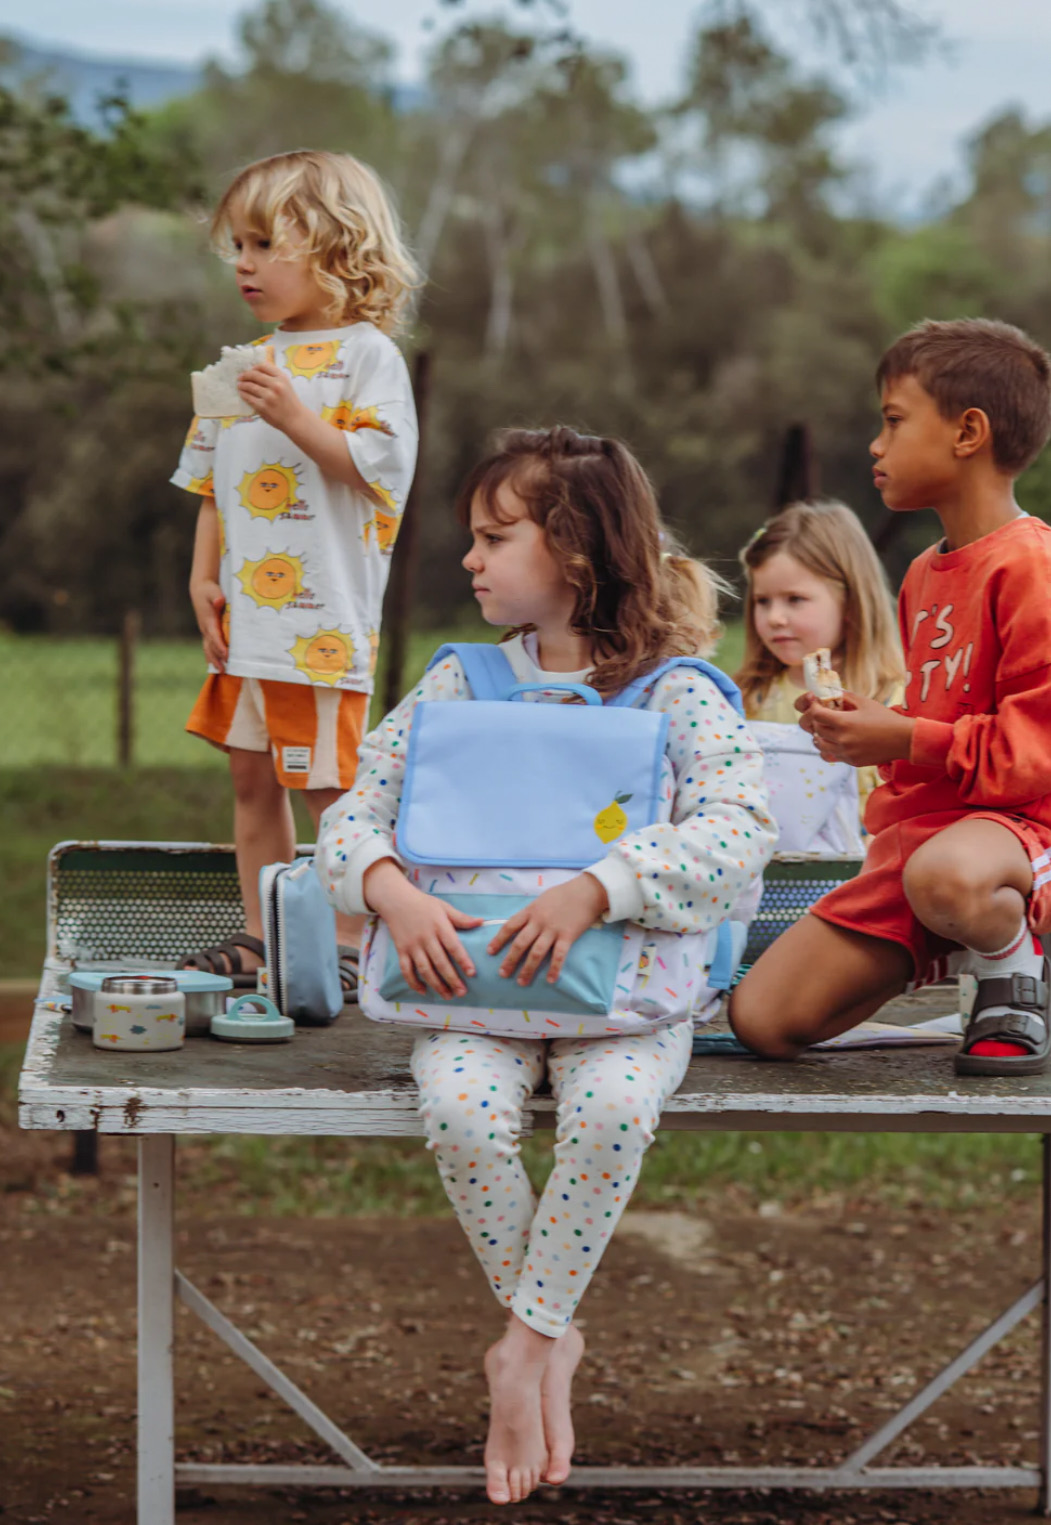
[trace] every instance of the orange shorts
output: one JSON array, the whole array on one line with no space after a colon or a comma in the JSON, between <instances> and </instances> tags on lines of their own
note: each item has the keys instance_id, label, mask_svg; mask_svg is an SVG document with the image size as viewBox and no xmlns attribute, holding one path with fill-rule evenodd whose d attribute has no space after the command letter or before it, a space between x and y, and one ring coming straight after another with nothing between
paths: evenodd
<instances>
[{"instance_id":1,"label":"orange shorts","mask_svg":"<svg viewBox=\"0 0 1051 1525\"><path fill-rule=\"evenodd\" d=\"M355 778L358 752L367 718L369 696L363 693L305 684L209 673L186 724L186 730L222 748L272 753L276 776L283 786L296 789L349 789Z\"/></svg>"},{"instance_id":2,"label":"orange shorts","mask_svg":"<svg viewBox=\"0 0 1051 1525\"><path fill-rule=\"evenodd\" d=\"M1031 862L1034 882L1027 903L1027 921L1033 932L1040 936L1051 929L1051 829L1021 817L990 811L943 812L919 817L888 827L871 840L861 873L824 896L811 907L811 912L831 924L903 945L913 956L915 984L926 984L946 976L949 956L961 946L930 931L916 918L905 895L902 882L904 866L915 850L931 837L962 819L987 819L1002 825L1018 838Z\"/></svg>"}]
</instances>

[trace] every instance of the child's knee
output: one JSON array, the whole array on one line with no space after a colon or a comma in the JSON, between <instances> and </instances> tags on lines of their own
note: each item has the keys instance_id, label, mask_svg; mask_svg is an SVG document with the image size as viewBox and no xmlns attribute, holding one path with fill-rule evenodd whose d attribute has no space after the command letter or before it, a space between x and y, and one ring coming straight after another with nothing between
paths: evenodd
<instances>
[{"instance_id":1,"label":"child's knee","mask_svg":"<svg viewBox=\"0 0 1051 1525\"><path fill-rule=\"evenodd\" d=\"M741 1043L759 1057L774 1060L793 1060L806 1046L806 1040L793 1035L793 1013L787 1008L772 1012L768 1002L749 991L747 979L732 992L729 1007L729 1020L732 1031Z\"/></svg>"},{"instance_id":2,"label":"child's knee","mask_svg":"<svg viewBox=\"0 0 1051 1525\"><path fill-rule=\"evenodd\" d=\"M903 892L913 912L925 926L933 922L938 925L958 919L968 921L973 913L987 898L986 888L982 881L980 865L966 861L955 852L939 850L933 842L916 851L905 865L902 878Z\"/></svg>"},{"instance_id":3,"label":"child's knee","mask_svg":"<svg viewBox=\"0 0 1051 1525\"><path fill-rule=\"evenodd\" d=\"M421 1092L419 1111L430 1146L437 1149L454 1144L469 1146L473 1155L503 1154L516 1149L520 1124L519 1114L513 1107L494 1098L483 1109L479 1103L467 1104L457 1088L441 1089L426 1087Z\"/></svg>"},{"instance_id":4,"label":"child's knee","mask_svg":"<svg viewBox=\"0 0 1051 1525\"><path fill-rule=\"evenodd\" d=\"M644 1096L637 1100L629 1095L614 1095L603 1098L597 1095L593 1106L569 1103L559 1119L559 1132L569 1145L585 1151L604 1150L611 1158L606 1162L613 1165L632 1161L651 1144L659 1121L659 1105Z\"/></svg>"},{"instance_id":5,"label":"child's knee","mask_svg":"<svg viewBox=\"0 0 1051 1525\"><path fill-rule=\"evenodd\" d=\"M284 791L276 775L272 758L269 752L254 752L239 748L231 749L228 755L233 788L236 800L243 805L268 805L280 798Z\"/></svg>"}]
</instances>

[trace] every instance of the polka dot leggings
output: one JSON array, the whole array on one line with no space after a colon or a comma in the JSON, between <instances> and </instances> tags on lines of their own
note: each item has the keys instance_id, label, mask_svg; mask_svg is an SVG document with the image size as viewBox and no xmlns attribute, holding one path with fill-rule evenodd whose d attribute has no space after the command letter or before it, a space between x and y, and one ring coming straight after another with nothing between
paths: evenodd
<instances>
[{"instance_id":1,"label":"polka dot leggings","mask_svg":"<svg viewBox=\"0 0 1051 1525\"><path fill-rule=\"evenodd\" d=\"M430 1031L416 1039L411 1066L420 1092L420 1112L450 1201L500 1303L541 1334L558 1337L565 1331L629 1199L664 1103L682 1081L690 1058L693 1027L689 1020L642 1035L548 1041ZM554 1167L538 1203L519 1156L522 1108L547 1073L557 1105Z\"/></svg>"}]
</instances>

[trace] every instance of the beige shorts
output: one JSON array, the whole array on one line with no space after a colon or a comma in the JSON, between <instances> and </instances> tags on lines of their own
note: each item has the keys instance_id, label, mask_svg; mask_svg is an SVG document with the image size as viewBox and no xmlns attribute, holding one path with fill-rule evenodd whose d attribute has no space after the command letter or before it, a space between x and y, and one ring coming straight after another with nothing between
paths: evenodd
<instances>
[{"instance_id":1,"label":"beige shorts","mask_svg":"<svg viewBox=\"0 0 1051 1525\"><path fill-rule=\"evenodd\" d=\"M312 685L209 673L185 727L224 750L236 749L272 753L276 776L283 786L295 789L349 789L357 770L357 756L367 718L369 695Z\"/></svg>"}]
</instances>

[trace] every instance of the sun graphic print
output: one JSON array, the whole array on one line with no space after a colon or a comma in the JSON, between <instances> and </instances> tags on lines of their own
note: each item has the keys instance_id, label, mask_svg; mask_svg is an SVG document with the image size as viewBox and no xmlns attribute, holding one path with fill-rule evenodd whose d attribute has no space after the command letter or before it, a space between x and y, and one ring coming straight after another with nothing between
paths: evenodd
<instances>
[{"instance_id":1,"label":"sun graphic print","mask_svg":"<svg viewBox=\"0 0 1051 1525\"><path fill-rule=\"evenodd\" d=\"M370 677L374 675L377 667L379 647L379 631L375 628L370 628L368 632L368 639L370 652L369 663L369 671Z\"/></svg>"},{"instance_id":2,"label":"sun graphic print","mask_svg":"<svg viewBox=\"0 0 1051 1525\"><path fill-rule=\"evenodd\" d=\"M284 352L284 359L290 373L294 377L311 378L328 369L336 359L340 345L338 340L319 343L301 344L288 347Z\"/></svg>"},{"instance_id":3,"label":"sun graphic print","mask_svg":"<svg viewBox=\"0 0 1051 1525\"><path fill-rule=\"evenodd\" d=\"M285 553L267 553L261 559L254 561L246 560L237 573L243 592L260 607L281 609L304 593L303 568L301 558Z\"/></svg>"},{"instance_id":4,"label":"sun graphic print","mask_svg":"<svg viewBox=\"0 0 1051 1525\"><path fill-rule=\"evenodd\" d=\"M355 650L354 644L348 633L336 629L320 630L312 637L300 636L289 650L296 668L307 675L312 682L336 685L352 669Z\"/></svg>"},{"instance_id":5,"label":"sun graphic print","mask_svg":"<svg viewBox=\"0 0 1051 1525\"><path fill-rule=\"evenodd\" d=\"M246 472L243 476L238 489L241 502L254 517L274 518L301 505L298 480L294 469L278 463L264 465L253 472Z\"/></svg>"},{"instance_id":6,"label":"sun graphic print","mask_svg":"<svg viewBox=\"0 0 1051 1525\"><path fill-rule=\"evenodd\" d=\"M374 529L379 550L384 554L391 554L400 525L400 515L396 512L386 513L377 507L373 514L363 527L362 536L366 549L370 543L371 533ZM370 489L391 510L397 510L397 500L392 492L383 487L380 481L367 483Z\"/></svg>"},{"instance_id":7,"label":"sun graphic print","mask_svg":"<svg viewBox=\"0 0 1051 1525\"><path fill-rule=\"evenodd\" d=\"M357 408L350 401L344 401L336 405L321 407L321 418L338 429L348 432L356 432L369 429L394 437L394 431L390 424L380 417L378 408L374 406Z\"/></svg>"},{"instance_id":8,"label":"sun graphic print","mask_svg":"<svg viewBox=\"0 0 1051 1525\"><path fill-rule=\"evenodd\" d=\"M210 471L203 476L190 478L186 485L187 491L201 495L215 497L213 473Z\"/></svg>"}]
</instances>

